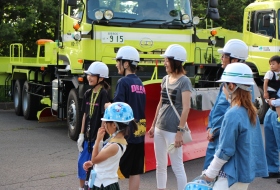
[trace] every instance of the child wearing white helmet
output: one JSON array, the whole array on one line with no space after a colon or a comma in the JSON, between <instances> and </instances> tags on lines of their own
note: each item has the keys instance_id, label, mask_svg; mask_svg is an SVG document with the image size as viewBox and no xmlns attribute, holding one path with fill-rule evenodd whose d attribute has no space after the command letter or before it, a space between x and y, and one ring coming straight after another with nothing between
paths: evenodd
<instances>
[{"instance_id":1,"label":"child wearing white helmet","mask_svg":"<svg viewBox=\"0 0 280 190\"><path fill-rule=\"evenodd\" d=\"M118 182L118 176L117 172L119 167L119 162L127 147L127 142L125 136L129 134L129 129L132 133L137 130L137 126L134 120L133 111L129 105L125 103L121 102L115 102L106 108L104 116L101 120L105 122L105 126L99 127L95 143L97 145L102 144L106 145L100 150L99 146L94 146L92 155L91 160L84 163L83 168L87 171L90 167L94 166L93 168L96 173L96 176L93 185L92 190L119 190L120 188ZM106 132L111 135L104 143L103 141Z\"/></svg>"},{"instance_id":2,"label":"child wearing white helmet","mask_svg":"<svg viewBox=\"0 0 280 190\"><path fill-rule=\"evenodd\" d=\"M263 177L268 175L268 171L265 154L261 130L256 108L254 106L251 100L251 85L254 85L253 73L249 66L243 63L233 63L226 67L220 80L218 82L223 82L223 90L226 96L227 101L230 103L230 108L224 116L221 127L219 140L219 145L214 157L209 166L204 172L204 179L207 181L217 180L214 185L213 190L247 190L249 184L253 181L255 177Z\"/></svg>"},{"instance_id":3,"label":"child wearing white helmet","mask_svg":"<svg viewBox=\"0 0 280 190\"><path fill-rule=\"evenodd\" d=\"M79 190L84 190L84 185L86 178L86 173L83 167L83 162L90 160L92 152L92 148L94 144L96 137L98 129L102 125L101 118L105 110L104 107L105 103L109 102L110 99L108 94L109 86L103 79L108 78L109 71L107 65L102 62L94 62L89 66L88 70L84 71L87 76L88 83L91 88L85 92L82 103L82 112L83 114L81 130L77 143L78 148L79 152L78 161L78 174L77 174L79 181Z\"/></svg>"},{"instance_id":4,"label":"child wearing white helmet","mask_svg":"<svg viewBox=\"0 0 280 190\"><path fill-rule=\"evenodd\" d=\"M167 173L168 155L169 155L173 171L176 177L178 190L182 190L185 186L187 182L187 178L183 163L183 147L182 149L183 142L182 135L184 131L183 129L187 120L190 107L190 101L192 85L189 78L185 75L186 73L183 67L184 62L187 60L187 52L183 46L176 44L171 44L162 56L165 60L164 64L168 75L162 79L160 100L158 104L153 122L151 128L148 132L149 136L154 139L155 154L157 163L156 167L157 189L165 189L167 181ZM180 116L180 120L177 116L170 103L167 93L170 94L171 100ZM173 143L175 147L172 151L168 151L168 147Z\"/></svg>"},{"instance_id":5,"label":"child wearing white helmet","mask_svg":"<svg viewBox=\"0 0 280 190\"><path fill-rule=\"evenodd\" d=\"M129 189L138 190L140 185L140 174L144 174L144 142L146 131L146 120L145 116L146 96L146 92L143 84L140 78L136 75L136 71L140 69L138 65L140 60L138 51L134 47L130 46L122 46L118 51L116 55L116 66L118 70L118 74L123 75L123 77L119 79L116 85L116 89L114 95L113 102L124 102L130 105L133 111L135 120L138 126L138 130L134 133L130 133L127 139L128 144L127 149L120 161L120 168L119 172L120 174L119 178L129 178Z\"/></svg>"},{"instance_id":6,"label":"child wearing white helmet","mask_svg":"<svg viewBox=\"0 0 280 190\"><path fill-rule=\"evenodd\" d=\"M226 111L229 107L230 105L226 99L225 95L223 92L223 85L220 86L218 97L217 95L216 101L210 112L208 119L207 134L208 144L206 152L205 161L204 160L203 170L205 170L209 165L212 160L218 145L219 141L219 136L220 132L219 132L223 119L224 115ZM245 62L248 56L248 47L242 40L236 39L230 39L225 45L223 49L219 49L218 51L221 55L221 66L224 70L229 64L232 64L236 62ZM258 88L257 85L256 88Z\"/></svg>"}]
</instances>

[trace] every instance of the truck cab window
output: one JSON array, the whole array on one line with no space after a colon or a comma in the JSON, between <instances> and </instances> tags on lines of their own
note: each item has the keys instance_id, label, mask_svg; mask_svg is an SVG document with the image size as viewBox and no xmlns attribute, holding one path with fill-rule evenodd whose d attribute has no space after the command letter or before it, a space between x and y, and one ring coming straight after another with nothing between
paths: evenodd
<instances>
[{"instance_id":1,"label":"truck cab window","mask_svg":"<svg viewBox=\"0 0 280 190\"><path fill-rule=\"evenodd\" d=\"M276 29L275 27L274 16L273 12L260 12L257 14L256 21L256 33L261 34L266 36L270 36L275 37L276 32L275 29ZM268 25L265 23L268 22ZM267 19L269 20L266 20Z\"/></svg>"},{"instance_id":2,"label":"truck cab window","mask_svg":"<svg viewBox=\"0 0 280 190\"><path fill-rule=\"evenodd\" d=\"M278 39L280 39L280 10L278 10L278 20L277 18L278 22Z\"/></svg>"},{"instance_id":3,"label":"truck cab window","mask_svg":"<svg viewBox=\"0 0 280 190\"><path fill-rule=\"evenodd\" d=\"M71 17L76 19L78 20L82 19L83 3L82 5L81 1L77 1L77 6L75 7L70 7L70 15Z\"/></svg>"},{"instance_id":4,"label":"truck cab window","mask_svg":"<svg viewBox=\"0 0 280 190\"><path fill-rule=\"evenodd\" d=\"M171 21L175 20L178 22L175 24L180 24L180 17L184 14L188 14L191 19L192 17L191 5L190 0L88 0L87 6L87 10L88 20L92 21L96 20L95 16L95 12L99 10L103 11L110 10L113 12L114 16L108 23L119 23L128 24L134 21L141 21L136 23L139 25L156 24L160 24Z\"/></svg>"}]
</instances>

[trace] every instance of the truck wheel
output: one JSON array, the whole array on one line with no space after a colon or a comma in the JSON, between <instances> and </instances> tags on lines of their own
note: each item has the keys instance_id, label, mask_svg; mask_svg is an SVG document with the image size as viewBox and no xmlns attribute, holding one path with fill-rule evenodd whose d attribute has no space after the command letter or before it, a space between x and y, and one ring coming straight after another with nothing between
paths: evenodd
<instances>
[{"instance_id":1,"label":"truck wheel","mask_svg":"<svg viewBox=\"0 0 280 190\"><path fill-rule=\"evenodd\" d=\"M21 80L16 80L14 87L13 96L14 107L16 115L21 116L22 116L23 112L22 114L22 93L23 81Z\"/></svg>"},{"instance_id":2,"label":"truck wheel","mask_svg":"<svg viewBox=\"0 0 280 190\"><path fill-rule=\"evenodd\" d=\"M25 81L24 86L23 84L22 97L22 111L25 119L29 120L33 120L37 119L36 115L39 107L39 100L38 96L32 95L28 93L29 86L28 81Z\"/></svg>"},{"instance_id":3,"label":"truck wheel","mask_svg":"<svg viewBox=\"0 0 280 190\"><path fill-rule=\"evenodd\" d=\"M264 95L262 87L259 87L260 95L260 97L257 97L255 101L255 105L258 111L258 115L260 120L261 125L262 124L266 113L269 107L270 106L266 103L264 98L263 97L263 93Z\"/></svg>"},{"instance_id":4,"label":"truck wheel","mask_svg":"<svg viewBox=\"0 0 280 190\"><path fill-rule=\"evenodd\" d=\"M76 89L72 89L69 94L67 102L67 118L68 134L69 138L75 141L77 140L81 130L82 115L81 110L81 102L78 97L77 91Z\"/></svg>"}]
</instances>

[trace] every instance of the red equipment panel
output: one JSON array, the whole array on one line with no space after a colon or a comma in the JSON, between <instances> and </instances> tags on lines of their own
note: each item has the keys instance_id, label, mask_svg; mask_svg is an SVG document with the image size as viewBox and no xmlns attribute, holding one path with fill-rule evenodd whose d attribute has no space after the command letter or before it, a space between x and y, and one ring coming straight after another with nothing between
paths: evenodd
<instances>
[{"instance_id":1,"label":"red equipment panel","mask_svg":"<svg viewBox=\"0 0 280 190\"><path fill-rule=\"evenodd\" d=\"M191 108L188 118L188 125L192 133L193 141L183 146L183 157L184 161L186 161L198 158L205 156L206 149L208 141L207 140L206 127L208 123L208 116L210 111L198 111ZM146 95L147 96L146 101L146 120L147 132L150 128L155 115L156 108L159 102L160 94L161 87L159 82L151 84L145 85ZM145 141L145 166L146 171L154 170L156 167L156 162L154 152L154 138L149 138L146 132Z\"/></svg>"}]
</instances>

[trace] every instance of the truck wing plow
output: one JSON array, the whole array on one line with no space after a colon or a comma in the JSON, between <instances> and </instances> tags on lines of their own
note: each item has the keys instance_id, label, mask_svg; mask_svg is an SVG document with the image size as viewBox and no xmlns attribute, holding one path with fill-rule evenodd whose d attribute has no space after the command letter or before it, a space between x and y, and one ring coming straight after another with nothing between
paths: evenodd
<instances>
[{"instance_id":1,"label":"truck wing plow","mask_svg":"<svg viewBox=\"0 0 280 190\"><path fill-rule=\"evenodd\" d=\"M37 116L38 122L46 122L57 121L57 115L56 117L57 112L51 109L50 104L51 106L51 102L49 98L43 98L41 101L42 104L45 104L49 106L47 107L46 107L41 110L37 112Z\"/></svg>"},{"instance_id":2,"label":"truck wing plow","mask_svg":"<svg viewBox=\"0 0 280 190\"><path fill-rule=\"evenodd\" d=\"M206 149L208 141L207 140L206 128L208 124L208 116L211 109L216 99L219 89L220 88L209 88L207 89L192 89L191 107L188 118L188 124L192 133L193 141L183 146L183 160L186 161L198 158L205 156ZM146 93L147 98L146 107L146 121L147 131L149 130L152 124L155 114L156 108L158 104L160 96L161 84L161 80L152 80L144 82ZM146 132L145 141L145 167L146 171L154 170L156 167L156 162L154 152L154 142L153 138L149 138Z\"/></svg>"}]
</instances>

